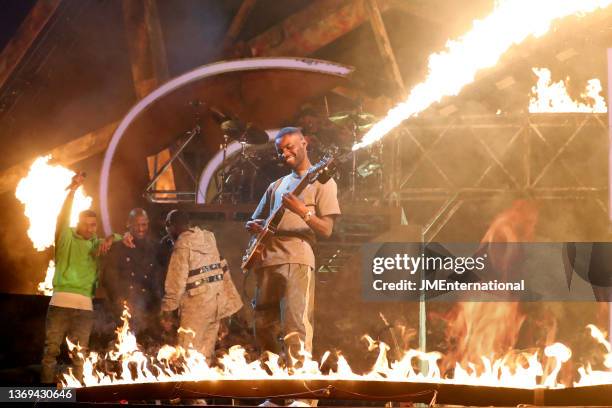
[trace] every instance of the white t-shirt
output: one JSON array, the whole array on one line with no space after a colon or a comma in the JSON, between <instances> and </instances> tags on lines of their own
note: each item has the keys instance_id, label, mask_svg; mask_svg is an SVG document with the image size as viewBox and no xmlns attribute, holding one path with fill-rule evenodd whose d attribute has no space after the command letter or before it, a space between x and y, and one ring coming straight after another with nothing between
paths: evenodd
<instances>
[{"instance_id":1,"label":"white t-shirt","mask_svg":"<svg viewBox=\"0 0 612 408\"><path fill-rule=\"evenodd\" d=\"M54 292L49 304L53 306L60 307L77 309L84 310L93 311L93 305L92 300L90 297L80 294L73 293L67 292Z\"/></svg>"}]
</instances>

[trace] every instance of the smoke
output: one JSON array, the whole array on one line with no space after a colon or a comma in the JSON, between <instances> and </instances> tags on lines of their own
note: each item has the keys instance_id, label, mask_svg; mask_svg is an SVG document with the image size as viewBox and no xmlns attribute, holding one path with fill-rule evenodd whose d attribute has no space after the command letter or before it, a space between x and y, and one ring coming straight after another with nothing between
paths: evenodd
<instances>
[{"instance_id":1,"label":"smoke","mask_svg":"<svg viewBox=\"0 0 612 408\"><path fill-rule=\"evenodd\" d=\"M229 26L232 14L227 9L233 5L224 2L203 2L196 0L187 0L178 2L157 2L160 17L162 34L165 41L169 73L171 77L176 76L201 65L212 62L218 57L220 45Z\"/></svg>"},{"instance_id":2,"label":"smoke","mask_svg":"<svg viewBox=\"0 0 612 408\"><path fill-rule=\"evenodd\" d=\"M129 58L125 41L120 2L104 2L86 0L77 2L63 2L43 33L14 73L0 96L0 132L5 150L11 152L0 157L0 169L42 154L60 145L118 119L133 102L134 95L131 79Z\"/></svg>"}]
</instances>

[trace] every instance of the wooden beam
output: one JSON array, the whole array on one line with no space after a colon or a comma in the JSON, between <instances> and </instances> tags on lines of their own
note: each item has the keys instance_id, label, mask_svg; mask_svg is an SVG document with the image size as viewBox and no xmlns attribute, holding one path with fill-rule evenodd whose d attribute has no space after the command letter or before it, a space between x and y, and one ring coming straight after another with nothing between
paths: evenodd
<instances>
[{"instance_id":1,"label":"wooden beam","mask_svg":"<svg viewBox=\"0 0 612 408\"><path fill-rule=\"evenodd\" d=\"M137 98L141 99L157 87L168 78L168 72L166 55L157 8L155 0L123 0L123 12L131 63L132 75Z\"/></svg>"},{"instance_id":2,"label":"wooden beam","mask_svg":"<svg viewBox=\"0 0 612 408\"><path fill-rule=\"evenodd\" d=\"M397 86L401 97L405 97L407 93L391 48L380 14L390 9L400 10L436 24L443 22L438 14L437 10L426 2L414 0L315 0L307 6L249 41L248 45L253 56L271 56L280 55L307 56L315 52L369 20L372 22L378 44L388 69L390 69L389 76ZM370 8L367 3L375 5L378 11L378 23L372 20ZM334 92L347 97L345 90L334 90Z\"/></svg>"},{"instance_id":3,"label":"wooden beam","mask_svg":"<svg viewBox=\"0 0 612 408\"><path fill-rule=\"evenodd\" d=\"M44 154L53 156L52 162L64 166L68 166L99 153L103 153L106 149L118 122L114 122L102 128L75 139ZM34 158L16 165L0 172L0 194L15 189L19 181L22 177L26 176Z\"/></svg>"},{"instance_id":4,"label":"wooden beam","mask_svg":"<svg viewBox=\"0 0 612 408\"><path fill-rule=\"evenodd\" d=\"M366 9L368 10L371 25L379 52L383 59L385 70L389 79L396 85L398 98L405 99L407 96L407 92L389 39L380 10L377 4L376 0L364 0Z\"/></svg>"},{"instance_id":5,"label":"wooden beam","mask_svg":"<svg viewBox=\"0 0 612 408\"><path fill-rule=\"evenodd\" d=\"M164 80L168 78L168 73L165 52L155 0L123 0L123 7L128 43L132 65L132 72L136 96L140 99L158 86ZM63 165L70 165L104 151L107 147L118 122L114 122L109 125L80 137L56 148L45 154L51 154L54 162ZM26 174L34 158L0 172L0 192L5 192L15 188L19 180ZM39 0L38 4L51 2Z\"/></svg>"},{"instance_id":6,"label":"wooden beam","mask_svg":"<svg viewBox=\"0 0 612 408\"><path fill-rule=\"evenodd\" d=\"M250 40L248 44L253 56L272 56L279 55L308 56L368 21L370 15L363 0L314 0L310 5L288 17L283 21ZM392 0L376 0L379 11L386 11L395 4ZM344 90L334 90L334 92L351 99ZM362 94L359 99L368 99Z\"/></svg>"},{"instance_id":7,"label":"wooden beam","mask_svg":"<svg viewBox=\"0 0 612 408\"><path fill-rule=\"evenodd\" d=\"M402 11L437 25L445 24L445 21L439 12L438 8L433 6L431 1L413 0L388 0L391 8Z\"/></svg>"},{"instance_id":8,"label":"wooden beam","mask_svg":"<svg viewBox=\"0 0 612 408\"><path fill-rule=\"evenodd\" d=\"M222 48L224 51L230 48L234 43L239 34L243 27L248 17L255 6L256 0L243 0L237 12L232 21L223 41Z\"/></svg>"},{"instance_id":9,"label":"wooden beam","mask_svg":"<svg viewBox=\"0 0 612 408\"><path fill-rule=\"evenodd\" d=\"M297 56L306 56L321 48L365 22L369 17L362 0L316 0L303 10L296 13L283 22L251 40L249 44L260 55L270 56L282 54ZM116 124L114 123L56 148L51 153L55 157L63 157L61 164L67 165L86 158L105 150ZM0 193L14 188L21 177L26 174L33 159L0 172ZM139 83L137 93L145 95L155 77L133 62L132 66L135 83ZM131 0L124 0L124 13L130 19L126 26L134 27L138 36L147 35L147 30L138 29L137 18L131 21L134 4L125 4ZM147 47L137 42L133 51L137 60L151 58L146 56ZM285 31L285 26L293 36L282 36L281 40L270 43L271 39L278 37L279 33ZM381 0L378 5L381 11L388 9L390 2ZM350 98L350 91L339 89L338 93ZM318 38L308 41L304 37L312 34ZM297 34L298 28L306 30L303 34ZM161 50L157 57L165 56L165 52ZM163 66L159 71L164 72ZM79 154L72 154L76 150Z\"/></svg>"},{"instance_id":10,"label":"wooden beam","mask_svg":"<svg viewBox=\"0 0 612 408\"><path fill-rule=\"evenodd\" d=\"M357 27L368 20L369 15L364 6L363 0L315 0L303 9L287 18L251 40L248 43L253 56L276 56L280 55L301 56L307 56L329 44ZM379 6L383 12L389 8L389 2L380 0Z\"/></svg>"},{"instance_id":11,"label":"wooden beam","mask_svg":"<svg viewBox=\"0 0 612 408\"><path fill-rule=\"evenodd\" d=\"M61 0L38 0L23 21L15 34L7 44L0 54L0 88L2 88L42 30L55 12Z\"/></svg>"},{"instance_id":12,"label":"wooden beam","mask_svg":"<svg viewBox=\"0 0 612 408\"><path fill-rule=\"evenodd\" d=\"M123 12L131 63L132 77L137 98L141 99L158 87L168 78L167 61L159 17L155 0L123 0ZM173 169L171 165L159 178L155 185L155 190L176 190ZM147 159L147 163L153 163L155 168L151 169L154 174L159 171L172 154L166 149Z\"/></svg>"},{"instance_id":13,"label":"wooden beam","mask_svg":"<svg viewBox=\"0 0 612 408\"><path fill-rule=\"evenodd\" d=\"M275 56L279 55L306 56L311 54L351 31L370 19L370 15L363 0L315 0L303 9L295 13L252 39L248 43L253 56ZM435 8L415 0L375 0L380 13L393 8L433 22L437 24L442 22Z\"/></svg>"}]
</instances>

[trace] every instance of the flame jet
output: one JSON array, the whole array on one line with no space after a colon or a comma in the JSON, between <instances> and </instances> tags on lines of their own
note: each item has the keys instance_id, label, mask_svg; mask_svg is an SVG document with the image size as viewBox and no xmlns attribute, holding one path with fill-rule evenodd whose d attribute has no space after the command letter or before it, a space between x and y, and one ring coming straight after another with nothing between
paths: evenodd
<instances>
[{"instance_id":1,"label":"flame jet","mask_svg":"<svg viewBox=\"0 0 612 408\"><path fill-rule=\"evenodd\" d=\"M354 151L378 141L403 121L418 114L446 96L457 96L464 86L473 82L477 73L482 70L496 65L502 55L513 46L521 43L531 36L540 37L548 32L553 21L564 17L589 13L608 7L612 0L501 0L490 15L481 20L475 21L471 30L458 39L447 41L446 50L429 56L429 72L427 78L411 90L407 99L390 110L385 117L371 128L361 141L352 146Z\"/></svg>"}]
</instances>

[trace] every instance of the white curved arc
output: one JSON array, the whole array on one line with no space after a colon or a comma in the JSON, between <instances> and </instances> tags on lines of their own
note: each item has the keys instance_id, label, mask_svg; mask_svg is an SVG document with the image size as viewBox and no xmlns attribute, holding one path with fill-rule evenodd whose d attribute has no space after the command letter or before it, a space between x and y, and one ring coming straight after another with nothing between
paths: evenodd
<instances>
[{"instance_id":1,"label":"white curved arc","mask_svg":"<svg viewBox=\"0 0 612 408\"><path fill-rule=\"evenodd\" d=\"M203 66L186 73L167 82L146 96L134 106L130 110L120 123L114 132L104 157L100 177L100 188L99 193L102 223L105 234L108 235L112 232L108 204L108 184L111 164L118 145L126 130L135 118L157 99L170 92L192 81L223 73L267 69L289 69L323 73L332 75L347 76L353 69L342 65L324 61L300 58L253 58L240 60L219 62Z\"/></svg>"},{"instance_id":2,"label":"white curved arc","mask_svg":"<svg viewBox=\"0 0 612 408\"><path fill-rule=\"evenodd\" d=\"M223 151L221 150L216 153L208 162L201 174L198 185L196 200L196 204L206 204L206 195L215 172L223 162ZM241 148L241 143L234 141L227 145L226 159L230 158L239 152ZM273 130L265 130L268 135L268 140L270 141L274 140L275 135L278 133L279 129L275 129Z\"/></svg>"}]
</instances>

